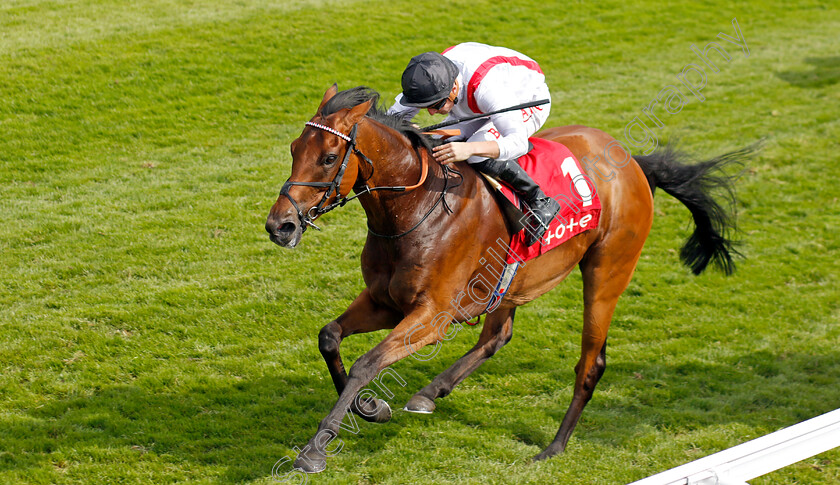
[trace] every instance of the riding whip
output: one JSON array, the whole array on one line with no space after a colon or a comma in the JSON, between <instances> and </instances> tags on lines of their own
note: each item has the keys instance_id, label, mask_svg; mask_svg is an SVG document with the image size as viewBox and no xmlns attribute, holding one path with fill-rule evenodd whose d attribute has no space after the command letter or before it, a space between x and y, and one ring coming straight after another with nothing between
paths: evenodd
<instances>
[{"instance_id":1,"label":"riding whip","mask_svg":"<svg viewBox=\"0 0 840 485\"><path fill-rule=\"evenodd\" d=\"M467 121L471 121L476 119L487 118L494 115L510 111L535 107L549 103L551 99L544 99L542 100L534 101L506 108L488 113L480 114L459 119L450 120L437 124L428 126L421 129L424 132L438 129L444 127Z\"/></svg>"}]
</instances>

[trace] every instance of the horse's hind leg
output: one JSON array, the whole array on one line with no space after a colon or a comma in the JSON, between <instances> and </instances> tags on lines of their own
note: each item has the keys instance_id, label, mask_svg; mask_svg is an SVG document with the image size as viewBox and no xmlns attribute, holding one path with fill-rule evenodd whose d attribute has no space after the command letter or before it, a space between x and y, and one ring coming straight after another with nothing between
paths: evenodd
<instances>
[{"instance_id":1,"label":"horse's hind leg","mask_svg":"<svg viewBox=\"0 0 840 485\"><path fill-rule=\"evenodd\" d=\"M434 400L439 397L443 397L449 394L457 384L462 381L484 362L492 356L511 339L515 308L510 309L500 309L488 314L477 344L445 371L439 375L428 385L419 391L409 400L404 409L411 412L427 414L432 413L435 408Z\"/></svg>"},{"instance_id":2,"label":"horse's hind leg","mask_svg":"<svg viewBox=\"0 0 840 485\"><path fill-rule=\"evenodd\" d=\"M376 304L370 297L369 290L365 289L353 302L342 315L322 328L319 334L319 350L324 358L337 391L340 396L344 389L348 379L339 350L341 342L348 335L368 332L383 329L393 328L402 320L402 315L393 310ZM374 398L367 398L364 403L379 411L372 416L370 412L366 413L355 408L356 404L355 399L351 409L358 415L369 422L384 422L390 419L390 407L383 401L385 405L381 406L379 401Z\"/></svg>"},{"instance_id":3,"label":"horse's hind leg","mask_svg":"<svg viewBox=\"0 0 840 485\"><path fill-rule=\"evenodd\" d=\"M603 374L606 366L606 346L607 334L618 299L629 283L632 276L641 251L641 245L637 248L611 244L596 249L582 260L580 265L583 277L584 305L581 357L575 368L576 378L572 400L554 440L543 452L536 456L534 460L541 460L563 452L584 408L591 398L596 385Z\"/></svg>"}]
</instances>

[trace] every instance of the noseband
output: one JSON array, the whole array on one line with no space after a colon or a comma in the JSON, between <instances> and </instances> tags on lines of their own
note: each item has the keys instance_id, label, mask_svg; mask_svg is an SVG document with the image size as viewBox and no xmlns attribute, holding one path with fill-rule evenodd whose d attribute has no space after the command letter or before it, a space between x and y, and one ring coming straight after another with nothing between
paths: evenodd
<instances>
[{"instance_id":1,"label":"noseband","mask_svg":"<svg viewBox=\"0 0 840 485\"><path fill-rule=\"evenodd\" d=\"M280 196L286 196L297 212L298 217L304 230L309 226L322 230L312 222L319 216L344 205L350 201L374 190L408 191L420 187L425 182L428 172L428 164L421 156L422 170L420 181L412 186L370 187L366 182L356 195L349 197L340 193L341 184L347 168L351 151L357 155L374 169L374 163L357 148L356 143L358 124L354 124L349 136L333 128L309 121L304 124L333 134L348 142L347 150L337 173L333 180L329 182L304 182L286 181L280 191ZM289 189L295 185L323 188L327 189L318 205L311 208L304 214L295 200L289 193ZM327 202L334 193L337 200L331 204Z\"/></svg>"}]
</instances>

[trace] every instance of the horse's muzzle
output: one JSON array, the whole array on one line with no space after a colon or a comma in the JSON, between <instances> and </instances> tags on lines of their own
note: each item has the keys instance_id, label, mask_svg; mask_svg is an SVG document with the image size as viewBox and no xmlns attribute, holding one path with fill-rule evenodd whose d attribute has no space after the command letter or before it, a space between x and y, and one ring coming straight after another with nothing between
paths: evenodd
<instances>
[{"instance_id":1,"label":"horse's muzzle","mask_svg":"<svg viewBox=\"0 0 840 485\"><path fill-rule=\"evenodd\" d=\"M288 248L295 248L301 239L303 231L299 222L292 220L280 220L270 215L266 223L265 227L269 235L271 241L280 246Z\"/></svg>"}]
</instances>

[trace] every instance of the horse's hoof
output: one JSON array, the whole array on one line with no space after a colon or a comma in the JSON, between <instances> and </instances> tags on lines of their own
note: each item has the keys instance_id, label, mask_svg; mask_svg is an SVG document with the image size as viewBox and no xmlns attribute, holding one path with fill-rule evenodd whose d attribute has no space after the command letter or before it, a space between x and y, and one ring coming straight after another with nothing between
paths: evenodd
<instances>
[{"instance_id":1,"label":"horse's hoof","mask_svg":"<svg viewBox=\"0 0 840 485\"><path fill-rule=\"evenodd\" d=\"M308 474L312 474L319 473L325 470L326 466L326 460L324 456L320 456L313 453L304 456L304 453L300 453L294 463L294 468L302 471Z\"/></svg>"},{"instance_id":2,"label":"horse's hoof","mask_svg":"<svg viewBox=\"0 0 840 485\"><path fill-rule=\"evenodd\" d=\"M544 460L550 457L550 455L547 455L545 451L537 455L532 458L532 461L535 462Z\"/></svg>"},{"instance_id":3,"label":"horse's hoof","mask_svg":"<svg viewBox=\"0 0 840 485\"><path fill-rule=\"evenodd\" d=\"M357 407L355 401L352 407L352 411L366 421L374 423L381 423L388 422L392 416L392 411L388 403L383 400L374 398L364 399L363 407L363 411Z\"/></svg>"},{"instance_id":4,"label":"horse's hoof","mask_svg":"<svg viewBox=\"0 0 840 485\"><path fill-rule=\"evenodd\" d=\"M404 410L409 412L423 414L432 414L436 407L434 401L424 396L418 395L414 395L405 406Z\"/></svg>"},{"instance_id":5,"label":"horse's hoof","mask_svg":"<svg viewBox=\"0 0 840 485\"><path fill-rule=\"evenodd\" d=\"M377 410L372 422L381 423L387 422L391 419L392 415L392 411L389 404L386 401L377 399L378 403L376 410Z\"/></svg>"},{"instance_id":6,"label":"horse's hoof","mask_svg":"<svg viewBox=\"0 0 840 485\"><path fill-rule=\"evenodd\" d=\"M562 448L553 448L551 445L545 450L531 459L533 462L545 460L563 452L565 450Z\"/></svg>"}]
</instances>

